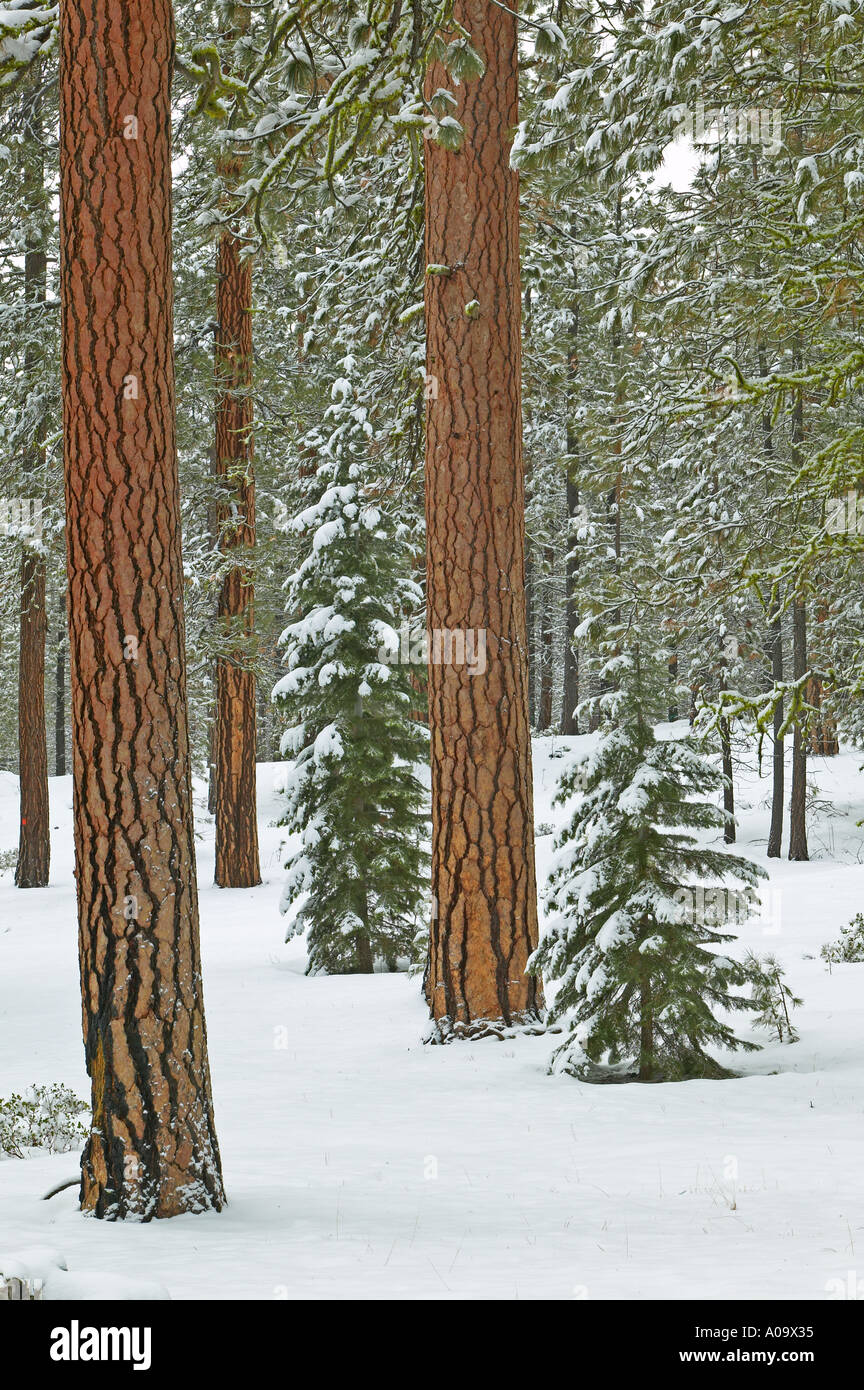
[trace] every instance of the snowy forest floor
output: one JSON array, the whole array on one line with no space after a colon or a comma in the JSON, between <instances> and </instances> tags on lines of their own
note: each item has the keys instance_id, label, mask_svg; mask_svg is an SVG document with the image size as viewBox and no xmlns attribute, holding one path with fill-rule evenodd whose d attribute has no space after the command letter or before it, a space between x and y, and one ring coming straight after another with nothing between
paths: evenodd
<instances>
[{"instance_id":1,"label":"snowy forest floor","mask_svg":"<svg viewBox=\"0 0 864 1390\"><path fill-rule=\"evenodd\" d=\"M805 1006L795 1015L801 1042L730 1059L741 1078L719 1082L594 1087L545 1073L553 1036L423 1047L426 1018L418 983L402 974L307 979L302 941L282 946L278 765L258 767L263 886L224 892L213 887L213 827L197 794L198 856L206 1001L215 1104L229 1203L224 1213L141 1225L103 1223L78 1215L74 1187L44 1203L42 1193L78 1171L75 1153L0 1161L0 1269L9 1250L48 1278L45 1297L134 1297L163 1288L174 1298L353 1298L826 1299L864 1271L864 965L824 966L817 953L864 904L864 776L859 752L812 760L809 774L818 792L810 813L810 864L771 861L768 919L743 928L744 944L778 954ZM37 1083L62 1082L88 1097L80 1031L71 823L71 779L52 779L52 874L47 890L16 891L10 870L0 877L0 1097ZM584 740L542 738L534 743L540 883L563 810L550 807L563 753ZM753 765L739 770L739 850L765 864L770 787L768 757L760 781ZM17 844L17 779L0 771L0 853ZM52 1272L48 1249L65 1258L70 1273Z\"/></svg>"}]
</instances>

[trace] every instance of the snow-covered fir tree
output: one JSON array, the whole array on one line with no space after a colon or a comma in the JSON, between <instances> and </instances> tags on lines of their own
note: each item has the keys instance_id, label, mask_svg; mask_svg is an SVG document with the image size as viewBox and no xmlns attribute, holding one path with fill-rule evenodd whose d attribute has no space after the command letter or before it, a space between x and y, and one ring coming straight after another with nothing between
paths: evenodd
<instances>
[{"instance_id":1,"label":"snow-covered fir tree","mask_svg":"<svg viewBox=\"0 0 864 1390\"><path fill-rule=\"evenodd\" d=\"M322 443L324 454L315 475L321 494L296 519L311 540L308 553L288 584L288 610L302 613L283 633L287 671L273 692L296 721L283 737L283 751L291 756L286 777L285 827L301 836L288 858L282 910L294 909L288 934L307 933L310 971L370 972L377 958L391 966L410 953L424 897L426 795L414 767L426 755L426 727L411 715L422 698L415 689L416 668L391 659L400 648L397 627L417 609L418 587L404 576L404 537L375 497L364 495L363 472L341 438ZM355 419L360 419L368 407L354 403ZM346 395L354 393L347 378L340 384Z\"/></svg>"},{"instance_id":2,"label":"snow-covered fir tree","mask_svg":"<svg viewBox=\"0 0 864 1390\"><path fill-rule=\"evenodd\" d=\"M654 727L661 677L656 654L618 633L601 674L610 689L598 698L602 729L589 757L575 763L562 778L558 801L575 800L570 818L558 839L547 899L555 919L532 960L532 967L558 984L551 1015L554 1020L571 1015L568 1037L553 1056L552 1068L591 1081L632 1079L654 1081L720 1077L730 1074L708 1049L752 1049L755 1045L735 1035L725 1015L752 1007L749 998L737 991L748 982L748 969L722 952L730 935L719 928L717 903L726 901L727 884L736 883L752 891L760 872L747 861L705 843L705 832L722 830L723 814L715 799L722 777L690 739L658 738ZM747 897L738 889L729 894L736 917Z\"/></svg>"},{"instance_id":3,"label":"snow-covered fir tree","mask_svg":"<svg viewBox=\"0 0 864 1390\"><path fill-rule=\"evenodd\" d=\"M290 527L303 541L303 560L286 585L287 611L292 618L283 635L287 672L273 692L293 722L283 738L283 751L291 755L286 778L286 826L301 836L288 858L282 910L292 912L289 934L307 933L310 970L371 971L376 959L390 966L409 955L427 899L427 795L415 769L428 755L427 731L418 710L424 705L423 669L405 636L422 607L422 590L414 575L416 529L398 515L411 516L402 491L383 476L387 449L391 469L418 386L410 333L387 353L379 345L381 301L369 306L361 336L352 322L341 325L345 340L357 344L338 361L329 406L303 441L303 501Z\"/></svg>"}]
</instances>

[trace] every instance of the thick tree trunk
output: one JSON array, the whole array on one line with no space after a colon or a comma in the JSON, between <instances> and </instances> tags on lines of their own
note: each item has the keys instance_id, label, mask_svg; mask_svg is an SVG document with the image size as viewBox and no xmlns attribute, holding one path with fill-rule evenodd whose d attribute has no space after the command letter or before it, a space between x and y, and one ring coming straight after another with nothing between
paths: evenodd
<instances>
[{"instance_id":1,"label":"thick tree trunk","mask_svg":"<svg viewBox=\"0 0 864 1390\"><path fill-rule=\"evenodd\" d=\"M134 8L100 0L70 0L61 7L61 265L64 425L73 746L74 819L85 1055L92 1086L92 1125L82 1160L81 1206L100 1217L143 1220L222 1207L224 1196L212 1108L201 976L187 713L172 329L170 87L174 34L170 0L140 0Z\"/></svg>"},{"instance_id":2,"label":"thick tree trunk","mask_svg":"<svg viewBox=\"0 0 864 1390\"><path fill-rule=\"evenodd\" d=\"M429 988L438 1037L482 1027L485 1019L509 1024L534 1019L543 1000L539 980L526 973L527 959L538 943L531 754L528 720L524 554L524 485L521 449L520 326L518 179L508 162L518 109L516 24L512 12L482 0L457 0L453 16L469 30L487 65L483 76L454 88L466 140L458 153L429 142L426 151L426 261L450 272L426 274L427 372L439 381L438 400L428 402L426 459L428 624L431 629L486 630L486 670L472 675L467 665L430 664L429 683L432 777L432 889L438 908L431 925ZM429 94L449 83L443 68L434 64L427 77Z\"/></svg>"},{"instance_id":3,"label":"thick tree trunk","mask_svg":"<svg viewBox=\"0 0 864 1390\"><path fill-rule=\"evenodd\" d=\"M24 542L21 563L20 629L18 707L20 812L19 847L15 881L19 888L43 887L49 882L50 842L45 684L47 625L46 596L46 566L43 553ZM36 321L44 303L46 291L46 258L42 226L46 197L40 157L28 175L28 212L36 229L30 236L24 258L25 297L30 315ZM28 96L27 132L37 150L42 146L41 100L37 90ZM37 478L43 462L44 420L40 422L25 462L25 474ZM25 373L38 374L41 353L28 347L25 356ZM41 499L43 488L41 482L35 491Z\"/></svg>"},{"instance_id":4,"label":"thick tree trunk","mask_svg":"<svg viewBox=\"0 0 864 1390\"><path fill-rule=\"evenodd\" d=\"M248 561L255 544L255 511L252 420L252 292L251 261L243 255L244 243L229 231L220 237L218 261L216 360L217 389L215 462L217 475L226 493L218 509L219 547L234 560L221 585L218 613L223 625L226 648L216 661L215 776L216 884L222 887L249 887L261 882L258 845L256 790L256 692L248 645L254 631L254 592Z\"/></svg>"},{"instance_id":5,"label":"thick tree trunk","mask_svg":"<svg viewBox=\"0 0 864 1390\"><path fill-rule=\"evenodd\" d=\"M789 859L797 861L809 860L806 830L806 789L807 749L805 736L799 717L793 727L792 780L790 798L790 828ZM793 604L793 679L797 681L806 675L808 667L806 625L806 609L804 601L796 599Z\"/></svg>"},{"instance_id":6,"label":"thick tree trunk","mask_svg":"<svg viewBox=\"0 0 864 1390\"><path fill-rule=\"evenodd\" d=\"M781 857L785 792L783 723L784 715L783 702L781 698L775 703L773 719L772 787L771 818L767 850L767 857ZM769 628L771 635L770 650L773 682L782 682L784 670L782 636L782 616L778 600L769 618Z\"/></svg>"}]
</instances>

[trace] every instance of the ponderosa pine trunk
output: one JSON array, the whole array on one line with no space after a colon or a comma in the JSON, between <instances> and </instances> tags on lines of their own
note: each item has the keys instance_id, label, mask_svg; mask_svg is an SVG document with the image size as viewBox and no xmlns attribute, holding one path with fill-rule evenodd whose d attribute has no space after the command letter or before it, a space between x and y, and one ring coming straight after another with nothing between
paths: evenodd
<instances>
[{"instance_id":1,"label":"ponderosa pine trunk","mask_svg":"<svg viewBox=\"0 0 864 1390\"><path fill-rule=\"evenodd\" d=\"M254 630L254 588L248 561L255 545L255 502L253 464L252 357L252 261L244 253L244 242L231 231L224 231L219 242L217 284L216 378L217 382L215 460L216 476L224 492L217 509L219 547L232 561L220 587L218 610L226 649L217 656L214 742L215 882L220 887L251 887L261 882L257 826L256 779L256 687L248 649Z\"/></svg>"},{"instance_id":2,"label":"ponderosa pine trunk","mask_svg":"<svg viewBox=\"0 0 864 1390\"><path fill-rule=\"evenodd\" d=\"M467 664L429 664L429 695L432 778L432 890L437 907L432 922L427 990L438 1038L484 1029L484 1021L512 1024L535 1019L543 998L539 980L525 972L538 938L533 832L533 800L528 702L524 550L524 484L521 444L521 368L518 176L510 169L510 149L518 111L516 22L512 12L483 0L457 0L453 17L468 30L486 65L483 77L455 86L456 114L466 134L458 153L429 142L426 148L427 373L438 381L437 399L426 403L427 616L429 629L486 631L486 670L472 674ZM428 95L449 84L445 69L435 63L426 77Z\"/></svg>"},{"instance_id":3,"label":"ponderosa pine trunk","mask_svg":"<svg viewBox=\"0 0 864 1390\"><path fill-rule=\"evenodd\" d=\"M81 1207L102 1218L143 1220L220 1208L225 1200L213 1118L202 988L187 715L179 499L175 435L171 246L171 78L175 32L170 0L140 0L133 6L105 0L64 0L60 26L60 101L62 364L73 747L74 823L85 1055L92 1088L92 1123L82 1159Z\"/></svg>"},{"instance_id":4,"label":"ponderosa pine trunk","mask_svg":"<svg viewBox=\"0 0 864 1390\"><path fill-rule=\"evenodd\" d=\"M45 672L47 629L46 592L46 563L42 550L24 540L20 568L20 628L18 698L18 727L20 807L19 844L15 881L19 888L36 888L48 885L50 864L50 827L45 696ZM46 198L41 157L37 154L26 178L27 210L32 228L24 254L24 293L34 331L46 296L45 210ZM36 151L41 151L42 133L40 79L38 65L31 90L26 94L27 133ZM25 478L39 479L44 463L45 420L40 421L24 461ZM31 377L39 372L40 350L28 346L25 355L25 373ZM41 509L42 484L28 491L28 502L38 501Z\"/></svg>"}]
</instances>

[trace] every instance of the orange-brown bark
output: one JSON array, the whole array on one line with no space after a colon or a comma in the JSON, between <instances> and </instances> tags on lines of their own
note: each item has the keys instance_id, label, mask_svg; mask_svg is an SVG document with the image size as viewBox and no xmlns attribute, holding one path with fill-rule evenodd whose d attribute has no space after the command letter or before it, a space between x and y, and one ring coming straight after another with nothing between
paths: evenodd
<instances>
[{"instance_id":1,"label":"orange-brown bark","mask_svg":"<svg viewBox=\"0 0 864 1390\"><path fill-rule=\"evenodd\" d=\"M170 0L66 0L61 7L61 282L63 321L64 452L67 518L75 841L85 1055L92 1086L92 1125L82 1160L81 1206L102 1217L147 1219L221 1207L224 1197L212 1108L202 989L187 719L179 497L176 459L171 266L170 78L174 37Z\"/></svg>"},{"instance_id":2,"label":"orange-brown bark","mask_svg":"<svg viewBox=\"0 0 864 1390\"><path fill-rule=\"evenodd\" d=\"M227 230L220 238L218 258L216 360L217 388L215 457L216 473L225 494L218 507L219 544L233 560L220 588L218 612L224 626L223 649L216 662L215 772L216 882L221 887L247 887L260 883L256 798L256 680L249 663L248 641L254 632L254 591L248 560L255 544L255 511L252 419L252 292L251 261L243 256L243 242Z\"/></svg>"},{"instance_id":3,"label":"orange-brown bark","mask_svg":"<svg viewBox=\"0 0 864 1390\"><path fill-rule=\"evenodd\" d=\"M441 1037L482 1029L484 1020L516 1022L535 1017L542 1001L539 980L526 975L526 962L537 941L531 764L528 718L524 553L524 485L521 449L519 231L517 177L508 162L517 113L517 55L513 14L484 0L458 0L454 13L486 60L484 76L454 88L466 140L459 152L450 152L430 142L426 154L426 265L448 268L448 273L426 273L427 372L438 384L428 395L426 456L428 625L433 630L486 632L486 661L483 673L465 664L430 663L429 686L432 774L432 888L435 904L426 992ZM450 84L442 67L433 66L428 75L428 93Z\"/></svg>"}]
</instances>

